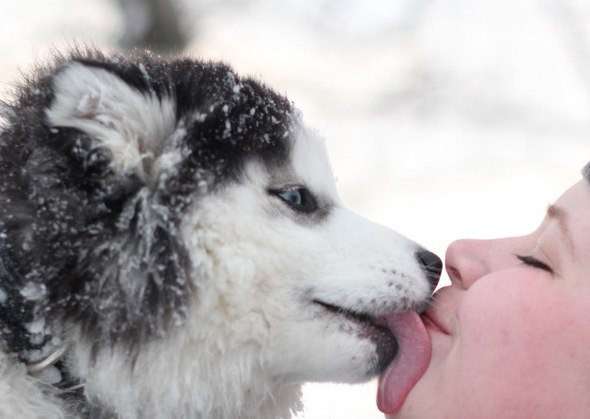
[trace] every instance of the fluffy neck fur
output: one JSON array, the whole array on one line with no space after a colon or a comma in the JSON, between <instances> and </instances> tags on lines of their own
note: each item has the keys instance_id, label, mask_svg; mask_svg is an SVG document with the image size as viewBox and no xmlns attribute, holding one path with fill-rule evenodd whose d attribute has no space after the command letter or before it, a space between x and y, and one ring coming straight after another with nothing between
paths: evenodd
<instances>
[{"instance_id":1,"label":"fluffy neck fur","mask_svg":"<svg viewBox=\"0 0 590 419\"><path fill-rule=\"evenodd\" d=\"M166 348L153 348L144 356L139 357L133 371L126 356L120 353L98 355L100 368L93 368L87 348L77 347L68 360L75 364L86 381L85 394L92 407L90 419L141 419L145 418L160 419L287 419L300 410L301 386L297 384L283 384L266 375L256 361L256 351L220 356L208 355L210 363L205 365L197 355L185 353L173 344L166 344ZM86 419L87 416L75 411L58 397L51 387L28 375L24 366L0 351L0 417L26 419ZM163 352L156 357L158 350ZM81 359L75 360L76 354Z\"/></svg>"},{"instance_id":2,"label":"fluffy neck fur","mask_svg":"<svg viewBox=\"0 0 590 419\"><path fill-rule=\"evenodd\" d=\"M34 419L83 419L82 417L74 413L60 400L51 387L44 384L39 380L32 377L27 373L25 366L0 350L0 418Z\"/></svg>"},{"instance_id":3,"label":"fluffy neck fur","mask_svg":"<svg viewBox=\"0 0 590 419\"><path fill-rule=\"evenodd\" d=\"M194 342L186 342L192 338L180 334L175 337L151 344L142 350L133 364L124 352L105 350L92 362L89 348L80 344L69 357L74 370L86 383L86 396L92 404L104 405L106 409L117 413L120 419L140 419L144 418L163 419L176 418L185 419L287 419L300 410L301 384L285 384L267 374L262 361L260 348L254 346L242 348L239 352L228 352L223 342L210 340L199 345L199 350L195 351Z\"/></svg>"}]
</instances>

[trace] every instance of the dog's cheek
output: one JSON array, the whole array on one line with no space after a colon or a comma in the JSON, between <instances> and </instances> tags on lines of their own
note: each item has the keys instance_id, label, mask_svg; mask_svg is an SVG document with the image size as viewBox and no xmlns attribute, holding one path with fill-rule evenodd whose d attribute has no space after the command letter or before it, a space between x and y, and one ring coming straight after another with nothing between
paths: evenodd
<instances>
[{"instance_id":1,"label":"dog's cheek","mask_svg":"<svg viewBox=\"0 0 590 419\"><path fill-rule=\"evenodd\" d=\"M368 339L361 338L353 330L349 330L344 326L335 322L328 323L316 320L312 320L304 322L300 321L283 324L278 332L273 335L273 339L268 348L268 357L271 368L279 376L289 381L296 382L330 382L357 383L366 381L374 376L374 371L378 361L378 357L376 345Z\"/></svg>"}]
</instances>

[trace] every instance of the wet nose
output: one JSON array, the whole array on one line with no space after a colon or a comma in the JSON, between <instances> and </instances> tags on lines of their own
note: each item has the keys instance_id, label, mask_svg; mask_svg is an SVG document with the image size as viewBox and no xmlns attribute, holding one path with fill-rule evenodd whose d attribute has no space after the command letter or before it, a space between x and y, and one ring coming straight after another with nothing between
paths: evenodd
<instances>
[{"instance_id":1,"label":"wet nose","mask_svg":"<svg viewBox=\"0 0 590 419\"><path fill-rule=\"evenodd\" d=\"M425 249L421 249L415 253L418 263L424 272L427 278L431 285L433 292L436 287L440 278L442 270L443 264L441 259L435 254Z\"/></svg>"}]
</instances>

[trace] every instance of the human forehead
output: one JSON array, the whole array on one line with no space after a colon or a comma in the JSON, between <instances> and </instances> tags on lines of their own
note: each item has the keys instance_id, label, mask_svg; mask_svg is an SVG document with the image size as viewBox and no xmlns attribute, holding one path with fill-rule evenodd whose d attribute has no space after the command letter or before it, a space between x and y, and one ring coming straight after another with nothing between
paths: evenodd
<instances>
[{"instance_id":1,"label":"human forehead","mask_svg":"<svg viewBox=\"0 0 590 419\"><path fill-rule=\"evenodd\" d=\"M552 206L558 212L562 212L564 217L564 221L567 225L575 230L576 229L590 227L590 183L586 180L580 180L566 191Z\"/></svg>"},{"instance_id":2,"label":"human forehead","mask_svg":"<svg viewBox=\"0 0 590 419\"><path fill-rule=\"evenodd\" d=\"M584 261L588 259L587 255L590 255L590 183L584 179L575 184L562 195L550 208L544 224L551 223L561 224L566 234L570 239L574 248L577 258L582 257Z\"/></svg>"}]
</instances>

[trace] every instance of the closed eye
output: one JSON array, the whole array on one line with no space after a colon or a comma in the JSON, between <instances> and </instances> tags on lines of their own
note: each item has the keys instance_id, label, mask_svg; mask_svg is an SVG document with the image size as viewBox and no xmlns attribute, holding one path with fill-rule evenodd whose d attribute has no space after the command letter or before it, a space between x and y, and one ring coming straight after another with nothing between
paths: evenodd
<instances>
[{"instance_id":1,"label":"closed eye","mask_svg":"<svg viewBox=\"0 0 590 419\"><path fill-rule=\"evenodd\" d=\"M553 269L549 266L543 262L539 260L534 257L530 256L515 255L520 261L526 265L552 273L553 273Z\"/></svg>"}]
</instances>

